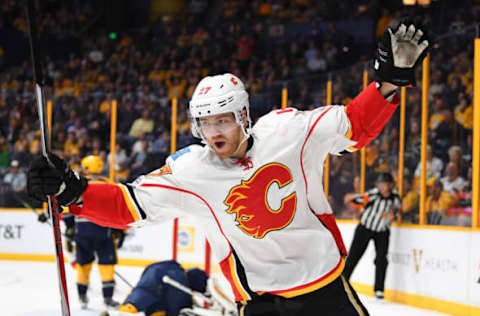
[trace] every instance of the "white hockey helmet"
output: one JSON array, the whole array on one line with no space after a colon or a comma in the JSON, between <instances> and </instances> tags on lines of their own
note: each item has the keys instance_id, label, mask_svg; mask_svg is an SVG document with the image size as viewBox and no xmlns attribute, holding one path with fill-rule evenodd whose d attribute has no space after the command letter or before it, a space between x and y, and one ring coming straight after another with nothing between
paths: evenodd
<instances>
[{"instance_id":1,"label":"white hockey helmet","mask_svg":"<svg viewBox=\"0 0 480 316\"><path fill-rule=\"evenodd\" d=\"M225 74L205 77L200 81L196 87L189 105L190 112L190 116L192 120L192 134L198 138L203 138L200 130L199 119L202 117L226 113L233 113L236 121L240 126L245 126L242 113L245 108L247 120L245 130L246 136L250 135L251 121L249 113L249 106L248 95L242 82L239 78L232 74L227 73Z\"/></svg>"}]
</instances>

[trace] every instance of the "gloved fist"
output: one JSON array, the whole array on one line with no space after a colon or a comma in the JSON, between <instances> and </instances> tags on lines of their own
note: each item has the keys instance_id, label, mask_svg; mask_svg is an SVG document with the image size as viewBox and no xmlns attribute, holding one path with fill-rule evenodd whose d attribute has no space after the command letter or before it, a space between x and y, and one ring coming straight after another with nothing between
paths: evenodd
<instances>
[{"instance_id":1,"label":"gloved fist","mask_svg":"<svg viewBox=\"0 0 480 316\"><path fill-rule=\"evenodd\" d=\"M42 223L43 223L47 222L49 218L48 219L48 214L45 212L43 212L39 214L38 217L38 221Z\"/></svg>"},{"instance_id":2,"label":"gloved fist","mask_svg":"<svg viewBox=\"0 0 480 316\"><path fill-rule=\"evenodd\" d=\"M43 156L35 158L31 163L28 171L27 180L27 190L30 196L40 201L46 201L48 195L55 195L59 204L63 206L67 206L75 203L85 190L89 182L84 178L79 176L70 169L64 160L53 154L49 153L48 160Z\"/></svg>"},{"instance_id":3,"label":"gloved fist","mask_svg":"<svg viewBox=\"0 0 480 316\"><path fill-rule=\"evenodd\" d=\"M378 82L386 81L398 86L415 85L415 68L424 58L430 45L424 27L417 22L411 20L407 19L401 22L395 31L390 28L386 29L379 40L374 67L375 71L374 79Z\"/></svg>"}]
</instances>

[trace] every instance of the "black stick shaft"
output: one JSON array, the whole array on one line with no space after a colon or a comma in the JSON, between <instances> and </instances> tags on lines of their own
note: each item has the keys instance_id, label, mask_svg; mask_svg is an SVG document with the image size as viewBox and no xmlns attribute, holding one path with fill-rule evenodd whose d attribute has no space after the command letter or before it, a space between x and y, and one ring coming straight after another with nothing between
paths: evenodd
<instances>
[{"instance_id":1,"label":"black stick shaft","mask_svg":"<svg viewBox=\"0 0 480 316\"><path fill-rule=\"evenodd\" d=\"M34 78L36 85L37 107L40 124L41 132L42 153L48 160L48 155L50 148L46 119L43 85L43 76L39 57L38 44L38 39L35 20L33 15L34 9L33 0L27 0L27 7L26 5L29 36L29 40L30 44ZM59 286L62 312L62 316L70 316L70 310L68 298L66 275L62 243L62 236L59 223L59 217L61 212L54 196L48 198L48 210L52 223L58 276L59 280Z\"/></svg>"},{"instance_id":2,"label":"black stick shaft","mask_svg":"<svg viewBox=\"0 0 480 316\"><path fill-rule=\"evenodd\" d=\"M115 275L118 277L124 282L131 288L133 289L135 287L130 283L120 274L116 271L114 271Z\"/></svg>"}]
</instances>

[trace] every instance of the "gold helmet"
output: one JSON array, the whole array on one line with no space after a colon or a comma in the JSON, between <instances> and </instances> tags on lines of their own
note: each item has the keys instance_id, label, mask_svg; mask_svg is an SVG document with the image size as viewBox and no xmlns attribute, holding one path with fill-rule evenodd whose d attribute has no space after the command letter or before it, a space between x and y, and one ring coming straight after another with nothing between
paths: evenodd
<instances>
[{"instance_id":1,"label":"gold helmet","mask_svg":"<svg viewBox=\"0 0 480 316\"><path fill-rule=\"evenodd\" d=\"M89 155L82 159L81 164L82 168L85 173L94 174L100 174L103 169L103 163L102 159L98 156L94 155Z\"/></svg>"}]
</instances>

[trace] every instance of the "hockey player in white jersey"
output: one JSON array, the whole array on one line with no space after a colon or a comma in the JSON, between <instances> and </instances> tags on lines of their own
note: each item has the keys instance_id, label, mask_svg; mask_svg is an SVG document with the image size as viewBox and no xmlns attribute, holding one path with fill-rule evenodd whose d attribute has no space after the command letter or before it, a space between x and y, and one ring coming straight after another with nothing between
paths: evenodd
<instances>
[{"instance_id":1,"label":"hockey player in white jersey","mask_svg":"<svg viewBox=\"0 0 480 316\"><path fill-rule=\"evenodd\" d=\"M395 93L397 86L414 84L414 67L422 60L429 43L422 38L423 32L412 23L403 23L394 31L388 29L380 41L375 67L377 81L373 82L346 106L325 106L312 111L299 111L293 108L274 111L264 116L252 127L249 115L248 95L241 80L232 74L209 76L200 81L190 103L193 134L204 141L205 146L192 145L170 156L163 167L128 184L94 184L74 175L63 160L50 154L53 169L44 157L33 160L29 172L29 192L39 199L46 199L47 194L56 195L61 205L69 205L72 213L103 225L119 228L124 228L151 224L178 217L192 217L203 226L224 275L231 285L241 315L319 315L333 316L368 315L348 281L342 277L345 261L346 251L333 215L322 188L323 161L330 154L339 154L361 148L378 135L399 104Z\"/></svg>"}]
</instances>

